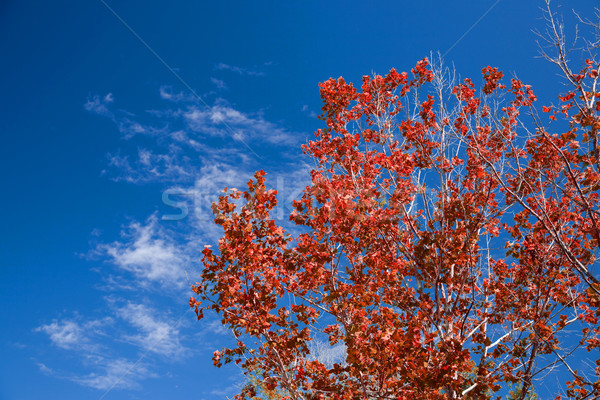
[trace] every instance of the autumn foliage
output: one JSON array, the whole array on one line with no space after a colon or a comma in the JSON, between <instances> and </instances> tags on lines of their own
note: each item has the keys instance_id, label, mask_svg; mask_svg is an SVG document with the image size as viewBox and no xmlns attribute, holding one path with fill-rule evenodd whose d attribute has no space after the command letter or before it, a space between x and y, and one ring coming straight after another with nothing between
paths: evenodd
<instances>
[{"instance_id":1,"label":"autumn foliage","mask_svg":"<svg viewBox=\"0 0 600 400\"><path fill-rule=\"evenodd\" d=\"M507 79L497 68L485 67L477 85L468 78L454 83L444 68L423 58L408 74L392 70L385 76L364 77L359 89L340 77L320 84L324 125L303 150L315 163L310 182L289 218L298 226L288 233L269 214L277 204L276 191L267 189L264 171L257 172L244 191L230 190L213 205L215 220L224 230L217 250L204 249L203 270L190 303L201 320L205 310L215 311L237 339L237 344L214 353L214 365L235 362L254 377L237 398L267 398L314 399L472 399L504 397L532 398L537 381L548 379L558 397L587 399L600 397L600 291L596 256L600 242L599 171L600 93L597 89L598 61L588 61L567 79L572 83L553 105L539 106L532 88L517 79ZM343 357L328 359L314 351L316 341L343 351Z\"/></svg>"}]
</instances>

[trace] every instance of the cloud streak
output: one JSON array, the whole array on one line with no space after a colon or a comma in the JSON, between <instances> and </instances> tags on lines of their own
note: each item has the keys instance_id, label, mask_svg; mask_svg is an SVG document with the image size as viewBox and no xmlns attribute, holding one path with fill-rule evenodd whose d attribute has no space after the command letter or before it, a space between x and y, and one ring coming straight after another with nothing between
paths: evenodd
<instances>
[{"instance_id":1,"label":"cloud streak","mask_svg":"<svg viewBox=\"0 0 600 400\"><path fill-rule=\"evenodd\" d=\"M109 105L113 103L114 99L112 93L108 93L108 94L102 97L95 95L87 100L83 108L90 112L103 116L107 117L114 120L114 113L109 109Z\"/></svg>"},{"instance_id":2,"label":"cloud streak","mask_svg":"<svg viewBox=\"0 0 600 400\"><path fill-rule=\"evenodd\" d=\"M253 76L266 76L265 72L263 71L264 67L270 66L271 64L270 62L262 64L261 66L255 66L250 68L231 65L222 62L215 64L215 70L226 71L233 72L240 75Z\"/></svg>"},{"instance_id":3,"label":"cloud streak","mask_svg":"<svg viewBox=\"0 0 600 400\"><path fill-rule=\"evenodd\" d=\"M183 117L191 131L212 136L232 136L233 139L240 140L252 140L252 143L257 143L266 142L273 145L283 146L287 146L298 142L299 134L287 130L271 122L264 119L262 115L244 113L226 104L216 104L209 108L201 108L193 106L183 113ZM225 121L234 130L233 135L223 124Z\"/></svg>"},{"instance_id":4,"label":"cloud streak","mask_svg":"<svg viewBox=\"0 0 600 400\"><path fill-rule=\"evenodd\" d=\"M145 363L137 363L122 358L110 359L100 358L93 361L96 371L84 375L76 376L72 376L68 379L83 386L101 390L108 390L116 388L123 389L137 389L141 388L139 381L159 377L156 373L150 370L149 366Z\"/></svg>"},{"instance_id":5,"label":"cloud streak","mask_svg":"<svg viewBox=\"0 0 600 400\"><path fill-rule=\"evenodd\" d=\"M181 150L174 145L170 152L164 153L158 153L149 149L143 148L138 148L136 153L132 155L121 155L121 153L111 154L107 154L109 170L113 171L112 179L116 181L124 181L129 183L138 184L161 181L179 181L191 179L194 176L195 168L191 165L189 157L181 156L180 154ZM104 174L109 174L108 170L104 169Z\"/></svg>"},{"instance_id":6,"label":"cloud streak","mask_svg":"<svg viewBox=\"0 0 600 400\"><path fill-rule=\"evenodd\" d=\"M113 264L122 270L133 274L142 287L147 287L152 284L158 284L165 287L180 288L187 284L185 277L185 270L189 263L187 255L173 241L170 234L159 224L156 215L151 215L144 224L137 222L132 222L122 233L124 240L106 244L102 244L97 247L98 252L106 255Z\"/></svg>"},{"instance_id":7,"label":"cloud streak","mask_svg":"<svg viewBox=\"0 0 600 400\"><path fill-rule=\"evenodd\" d=\"M94 353L99 351L100 347L93 339L94 336L102 333L103 328L112 322L112 318L106 318L99 320L93 320L85 322L79 322L75 320L68 320L60 321L55 319L51 323L42 325L33 331L46 333L53 344L62 349L71 350L82 352Z\"/></svg>"},{"instance_id":8,"label":"cloud streak","mask_svg":"<svg viewBox=\"0 0 600 400\"><path fill-rule=\"evenodd\" d=\"M76 373L66 373L52 369L42 362L36 362L41 372L58 378L70 380L84 386L102 390L108 390L113 388L130 389L140 388L139 381L157 377L155 370L146 360L148 354L157 355L168 361L182 360L190 351L182 344L182 336L179 327L180 319L176 320L145 304L113 299L109 303L112 316L97 320L81 321L70 319L60 321L55 319L51 323L40 326L34 331L45 333L54 345L79 357L84 370L90 372ZM124 343L135 347L141 355L135 360L128 360L110 350ZM116 324L120 320L126 324ZM118 301L121 306L114 306ZM112 343L105 341L112 338Z\"/></svg>"},{"instance_id":9,"label":"cloud streak","mask_svg":"<svg viewBox=\"0 0 600 400\"><path fill-rule=\"evenodd\" d=\"M161 319L156 317L159 313L155 310L143 304L128 303L118 310L118 315L136 329L138 333L125 336L127 340L147 351L167 357L176 358L182 357L186 350L179 340L180 334L177 324L179 322L167 318Z\"/></svg>"},{"instance_id":10,"label":"cloud streak","mask_svg":"<svg viewBox=\"0 0 600 400\"><path fill-rule=\"evenodd\" d=\"M201 106L196 99L181 92L174 92L169 86L164 86L159 89L160 98L169 102L170 106L161 110L151 110L138 117L133 113L121 110L113 110L114 96L110 93L105 96L93 96L84 104L84 108L90 112L111 119L126 140L123 148L107 155L108 164L103 173L115 181L123 181L136 184L159 182L192 182L200 169L207 165L224 164L235 165L246 164L246 169L256 169L259 158L248 147L261 149L261 155L278 154L291 148L296 148L305 135L291 131L280 125L267 120L261 112L246 112L239 110L222 98L217 98L211 106ZM140 137L136 144L135 137Z\"/></svg>"}]
</instances>

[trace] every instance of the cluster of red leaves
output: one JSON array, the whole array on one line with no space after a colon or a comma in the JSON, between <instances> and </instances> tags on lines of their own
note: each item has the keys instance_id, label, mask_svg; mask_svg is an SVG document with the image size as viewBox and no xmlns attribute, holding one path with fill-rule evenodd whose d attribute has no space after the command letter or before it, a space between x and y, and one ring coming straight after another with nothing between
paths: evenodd
<instances>
[{"instance_id":1,"label":"cluster of red leaves","mask_svg":"<svg viewBox=\"0 0 600 400\"><path fill-rule=\"evenodd\" d=\"M598 323L600 302L598 281L591 272L600 240L598 194L600 184L597 133L600 123L597 107L578 107L578 97L599 94L571 92L562 96L560 112L570 124L564 133L552 134L536 116L532 89L514 78L508 87L501 83L503 73L492 67L484 68L481 98L470 79L449 89L454 108L436 98L435 75L425 58L409 74L392 71L385 76L364 77L360 92L341 77L320 84L325 126L303 150L318 163L309 185L289 218L305 232L292 237L268 215L277 203L275 190L267 190L264 171L258 171L245 192L231 191L214 203L215 222L224 228L218 252L204 249L204 268L190 303L200 319L206 309L215 311L238 339L237 345L214 353L214 365L236 361L248 371L259 371L266 390L279 389L292 399L426 399L485 398L515 382L526 395L543 361L567 364L565 346L573 341L573 331L586 351L600 350ZM310 342L317 336L346 347L346 358L328 364L310 354ZM600 384L569 369L574 378L564 384L569 396L583 398L598 393ZM535 133L527 135L519 130L522 110L532 111ZM239 399L256 397L256 387L249 385L239 394ZM581 80L598 78L589 65L581 73ZM511 99L502 106L490 103L501 96ZM413 102L422 93L428 94L425 101ZM491 243L500 243L504 250L494 250ZM568 327L570 340L562 332Z\"/></svg>"}]
</instances>

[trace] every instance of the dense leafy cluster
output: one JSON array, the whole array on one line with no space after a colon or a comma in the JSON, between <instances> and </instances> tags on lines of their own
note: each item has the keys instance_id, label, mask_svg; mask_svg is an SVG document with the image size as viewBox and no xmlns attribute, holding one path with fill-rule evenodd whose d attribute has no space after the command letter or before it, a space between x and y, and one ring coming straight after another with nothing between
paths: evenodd
<instances>
[{"instance_id":1,"label":"dense leafy cluster","mask_svg":"<svg viewBox=\"0 0 600 400\"><path fill-rule=\"evenodd\" d=\"M444 69L422 59L409 74L393 70L384 76L365 77L359 90L339 77L320 84L325 126L303 150L315 161L312 179L289 218L298 226L290 235L269 216L277 202L275 190L268 190L261 170L245 191L229 190L213 207L216 222L225 231L216 251L204 249L203 271L190 304L201 319L205 310L214 310L238 340L236 345L214 353L215 366L235 361L254 377L237 397L246 398L273 396L294 399L421 399L490 398L507 395L522 399L533 397L534 382L550 372L558 397L597 398L600 394L600 307L600 285L594 271L600 238L598 133L600 129L600 92L595 91L599 65L589 61L573 77L572 90L559 96L559 105L545 107L538 113L533 89L515 78L507 81L499 70L489 67L482 70L481 90L469 79L453 83ZM328 361L313 352L311 343L318 340L345 348L345 357ZM582 359L590 359L588 371L582 371Z\"/></svg>"}]
</instances>

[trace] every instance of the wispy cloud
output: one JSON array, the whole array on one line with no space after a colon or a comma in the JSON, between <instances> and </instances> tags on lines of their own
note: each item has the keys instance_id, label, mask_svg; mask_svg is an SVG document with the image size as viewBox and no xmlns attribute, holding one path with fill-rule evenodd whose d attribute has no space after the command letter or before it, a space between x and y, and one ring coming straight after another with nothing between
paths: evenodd
<instances>
[{"instance_id":1,"label":"wispy cloud","mask_svg":"<svg viewBox=\"0 0 600 400\"><path fill-rule=\"evenodd\" d=\"M98 95L94 95L93 97L87 99L86 104L85 102L84 107L87 111L95 113L99 115L114 119L114 114L108 107L114 100L112 93L109 93L102 97Z\"/></svg>"},{"instance_id":2,"label":"wispy cloud","mask_svg":"<svg viewBox=\"0 0 600 400\"><path fill-rule=\"evenodd\" d=\"M191 181L203 166L219 163L227 163L234 165L256 163L255 155L247 149L246 142L266 153L278 153L283 149L295 148L304 139L304 135L287 129L280 124L267 120L261 112L245 112L238 109L222 98L218 98L208 107L199 105L195 98L180 92L174 92L169 86L162 86L159 91L161 98L174 104L162 110L150 110L139 116L127 111L111 109L114 98L111 93L103 97L95 96L88 100L84 106L88 111L111 119L127 141L125 147L108 155L108 164L103 173L114 180L138 184L153 182L172 182ZM133 138L139 136L140 140L134 141Z\"/></svg>"},{"instance_id":3,"label":"wispy cloud","mask_svg":"<svg viewBox=\"0 0 600 400\"><path fill-rule=\"evenodd\" d=\"M190 235L202 241L202 244L215 243L222 235L222 228L211 222L214 218L211 206L223 193L223 188L246 190L248 181L252 178L256 170L246 165L233 165L217 162L213 164L204 166L198 170L196 179L193 185L186 187L175 187L171 190L176 193L186 193L181 199L188 208L189 225L193 228ZM296 226L288 220L289 213L293 210L293 201L301 197L302 192L310 181L309 167L305 165L298 165L291 163L281 165L276 169L267 174L267 187L277 190L278 205L272 210L271 217L287 228L293 230ZM235 202L241 205L244 201L240 200Z\"/></svg>"},{"instance_id":4,"label":"wispy cloud","mask_svg":"<svg viewBox=\"0 0 600 400\"><path fill-rule=\"evenodd\" d=\"M132 362L120 357L110 356L110 343L105 342L106 337L121 337L114 325L114 318L106 317L101 319L82 321L76 319L54 320L50 323L38 327L35 331L47 334L51 342L58 347L71 353L80 359L83 371L87 370L92 372L66 372L54 369L41 362L36 362L41 372L57 378L69 380L88 387L104 390L114 387L119 388L140 388L138 381L157 376L145 364ZM113 328L112 336L107 334L108 328Z\"/></svg>"},{"instance_id":5,"label":"wispy cloud","mask_svg":"<svg viewBox=\"0 0 600 400\"><path fill-rule=\"evenodd\" d=\"M47 334L54 345L64 349L91 352L97 352L99 349L99 345L93 341L93 336L101 331L103 327L112 322L111 318L105 318L101 320L93 320L85 322L81 322L74 320L68 320L60 321L55 319L51 323L43 325L35 329L36 332L43 332Z\"/></svg>"},{"instance_id":6,"label":"wispy cloud","mask_svg":"<svg viewBox=\"0 0 600 400\"><path fill-rule=\"evenodd\" d=\"M138 381L159 377L156 373L150 370L149 366L145 363L138 363L122 358L111 359L101 358L97 358L92 361L95 371L89 374L72 376L67 378L81 385L101 390L106 390L114 388L125 389L137 389L141 387Z\"/></svg>"},{"instance_id":7,"label":"wispy cloud","mask_svg":"<svg viewBox=\"0 0 600 400\"><path fill-rule=\"evenodd\" d=\"M52 342L59 347L66 349L70 349L77 346L78 347L85 345L86 339L83 334L83 330L78 324L73 321L66 321L60 324L55 320L50 324L41 326L35 330L38 331L42 331L48 334Z\"/></svg>"},{"instance_id":8,"label":"wispy cloud","mask_svg":"<svg viewBox=\"0 0 600 400\"><path fill-rule=\"evenodd\" d=\"M192 105L183 115L188 127L194 132L211 135L224 136L231 136L235 139L252 139L253 143L267 142L276 145L290 145L299 142L299 134L287 130L269 121L265 120L263 116L259 114L251 114L242 112L226 104L216 104L208 108L200 108ZM223 124L225 121L234 131L233 135Z\"/></svg>"},{"instance_id":9,"label":"wispy cloud","mask_svg":"<svg viewBox=\"0 0 600 400\"><path fill-rule=\"evenodd\" d=\"M117 311L119 316L137 329L137 333L132 335L126 335L125 338L145 350L157 354L167 357L181 357L186 351L185 347L181 344L179 330L177 326L177 321L164 317L161 319L158 311L143 304L138 304L128 303Z\"/></svg>"},{"instance_id":10,"label":"wispy cloud","mask_svg":"<svg viewBox=\"0 0 600 400\"><path fill-rule=\"evenodd\" d=\"M88 99L84 105L84 109L100 116L108 118L116 124L119 131L123 134L125 139L129 139L139 134L145 134L156 133L157 129L145 126L132 118L136 115L120 110L117 112L111 109L110 107L114 101L114 97L111 92L103 96L95 95Z\"/></svg>"},{"instance_id":11,"label":"wispy cloud","mask_svg":"<svg viewBox=\"0 0 600 400\"><path fill-rule=\"evenodd\" d=\"M49 376L54 374L54 371L48 367L43 363L39 362L36 362L37 365L40 370L44 375L48 375Z\"/></svg>"},{"instance_id":12,"label":"wispy cloud","mask_svg":"<svg viewBox=\"0 0 600 400\"><path fill-rule=\"evenodd\" d=\"M41 372L45 375L60 379L71 381L83 386L99 390L126 389L141 389L140 381L152 378L157 378L159 375L151 369L150 364L146 362L133 361L120 357L112 358L95 355L85 357L80 368L80 372L68 372L51 368L41 362L35 362Z\"/></svg>"},{"instance_id":13,"label":"wispy cloud","mask_svg":"<svg viewBox=\"0 0 600 400\"><path fill-rule=\"evenodd\" d=\"M188 258L178 245L174 243L169 233L165 231L163 227L159 225L156 215L151 215L144 224L137 222L131 223L122 233L124 240L98 246L97 250L108 256L114 265L123 270L134 274L141 286L147 286L154 283L164 286L181 288L187 283L185 279L185 269L189 262Z\"/></svg>"},{"instance_id":14,"label":"wispy cloud","mask_svg":"<svg viewBox=\"0 0 600 400\"><path fill-rule=\"evenodd\" d=\"M174 92L172 86L164 85L159 88L159 94L161 99L166 100L177 103L178 102L193 102L197 101L196 97L192 94L187 92Z\"/></svg>"},{"instance_id":15,"label":"wispy cloud","mask_svg":"<svg viewBox=\"0 0 600 400\"><path fill-rule=\"evenodd\" d=\"M227 377L227 381L223 380L219 388L211 390L208 394L210 394L211 398L222 399L229 399L234 397L248 382L247 378L240 369L238 373Z\"/></svg>"},{"instance_id":16,"label":"wispy cloud","mask_svg":"<svg viewBox=\"0 0 600 400\"><path fill-rule=\"evenodd\" d=\"M51 368L44 363L35 361L41 372L58 378L70 380L84 386L105 390L116 388L136 389L140 387L139 381L158 376L145 360L148 353L161 356L169 361L179 361L188 351L181 342L183 337L179 328L179 321L169 317L149 305L111 299L108 308L112 316L94 320L82 321L78 319L53 320L51 323L40 326L34 331L45 333L54 345L78 357L82 365L81 372L65 372ZM130 361L114 353L114 348L124 344L134 345L142 356ZM119 319L125 323L118 324ZM114 305L121 302L120 306Z\"/></svg>"},{"instance_id":17,"label":"wispy cloud","mask_svg":"<svg viewBox=\"0 0 600 400\"><path fill-rule=\"evenodd\" d=\"M206 165L199 170L198 179L196 180L195 187L198 190L205 190L209 193L222 193L224 187L233 188L239 188L243 186L251 176L252 171L248 170L244 170L231 165L220 163L210 165Z\"/></svg>"},{"instance_id":18,"label":"wispy cloud","mask_svg":"<svg viewBox=\"0 0 600 400\"><path fill-rule=\"evenodd\" d=\"M211 78L211 82L217 89L224 90L228 89L228 88L225 82L222 80L212 77Z\"/></svg>"},{"instance_id":19,"label":"wispy cloud","mask_svg":"<svg viewBox=\"0 0 600 400\"><path fill-rule=\"evenodd\" d=\"M236 188L241 190L245 189L248 180L252 178L254 170L245 165L232 165L225 163L215 162L214 164L201 167L196 174L197 178L191 186L180 188L179 192L188 194L182 200L186 202L189 213L186 217L190 228L189 241L185 246L188 251L196 245L195 253L199 254L205 244L214 244L222 235L222 228L213 223L214 215L212 211L212 203L218 201L219 196L223 195L223 188L231 189Z\"/></svg>"},{"instance_id":20,"label":"wispy cloud","mask_svg":"<svg viewBox=\"0 0 600 400\"><path fill-rule=\"evenodd\" d=\"M124 181L137 184L141 183L163 181L175 181L187 180L195 175L195 167L191 165L189 157L181 155L181 150L176 146L171 146L171 152L165 153L157 153L149 149L142 148L138 148L137 153L132 155L123 155L119 152L115 154L107 154L109 169L105 169L102 173L106 174L113 170L114 172L111 178L116 181Z\"/></svg>"},{"instance_id":21,"label":"wispy cloud","mask_svg":"<svg viewBox=\"0 0 600 400\"><path fill-rule=\"evenodd\" d=\"M303 105L302 110L303 113L311 118L318 118L318 114L311 109L310 108L308 105Z\"/></svg>"},{"instance_id":22,"label":"wispy cloud","mask_svg":"<svg viewBox=\"0 0 600 400\"><path fill-rule=\"evenodd\" d=\"M243 67L231 65L222 62L215 64L215 70L230 71L240 75L257 76L265 76L264 68L271 65L270 61L259 66L247 67Z\"/></svg>"},{"instance_id":23,"label":"wispy cloud","mask_svg":"<svg viewBox=\"0 0 600 400\"><path fill-rule=\"evenodd\" d=\"M204 324L204 328L206 332L210 333L212 335L229 335L229 331L223 326L220 320L216 319Z\"/></svg>"}]
</instances>

